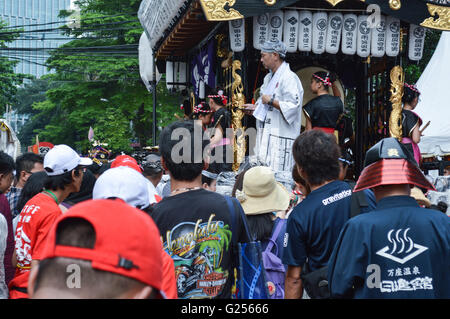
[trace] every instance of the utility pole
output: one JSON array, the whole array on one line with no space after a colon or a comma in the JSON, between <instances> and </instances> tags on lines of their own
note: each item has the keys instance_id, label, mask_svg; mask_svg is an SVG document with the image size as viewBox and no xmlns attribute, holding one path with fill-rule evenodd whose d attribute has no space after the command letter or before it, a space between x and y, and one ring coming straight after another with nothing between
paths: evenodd
<instances>
[{"instance_id":1,"label":"utility pole","mask_svg":"<svg viewBox=\"0 0 450 319\"><path fill-rule=\"evenodd\" d=\"M156 135L157 129L157 125L156 121L157 121L156 115L157 99L157 91L156 87L157 82L156 69L156 59L152 56L153 62L153 78L152 82L153 90L153 109L152 124L152 128L153 146L157 145Z\"/></svg>"}]
</instances>

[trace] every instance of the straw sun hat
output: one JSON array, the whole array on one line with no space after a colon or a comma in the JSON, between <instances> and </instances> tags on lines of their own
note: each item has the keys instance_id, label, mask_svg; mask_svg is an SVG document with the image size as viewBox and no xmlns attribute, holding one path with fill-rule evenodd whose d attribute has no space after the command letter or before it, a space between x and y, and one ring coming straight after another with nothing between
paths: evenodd
<instances>
[{"instance_id":1,"label":"straw sun hat","mask_svg":"<svg viewBox=\"0 0 450 319\"><path fill-rule=\"evenodd\" d=\"M250 169L244 174L243 187L242 191L236 191L236 197L240 202L246 215L254 215L272 212L283 211L287 209L289 205L290 199L289 193L284 186L276 181L273 171L268 167L258 166Z\"/></svg>"}]
</instances>

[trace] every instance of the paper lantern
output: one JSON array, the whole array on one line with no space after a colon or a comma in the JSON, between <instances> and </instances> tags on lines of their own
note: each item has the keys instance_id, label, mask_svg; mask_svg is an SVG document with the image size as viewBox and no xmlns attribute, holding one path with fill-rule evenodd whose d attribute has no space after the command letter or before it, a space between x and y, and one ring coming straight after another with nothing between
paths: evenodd
<instances>
[{"instance_id":1,"label":"paper lantern","mask_svg":"<svg viewBox=\"0 0 450 319\"><path fill-rule=\"evenodd\" d=\"M140 38L138 52L139 50L139 69L141 78L147 89L150 93L153 91L153 87L150 82L154 80L154 55L152 50L150 46L150 43L147 36L145 32L143 32ZM156 67L156 81L159 82L161 75Z\"/></svg>"},{"instance_id":2,"label":"paper lantern","mask_svg":"<svg viewBox=\"0 0 450 319\"><path fill-rule=\"evenodd\" d=\"M184 62L179 62L178 69L178 78L177 82L180 83L186 83L187 79L187 72L186 67L187 69L187 64ZM186 89L186 85L181 84L177 86L179 90L183 90Z\"/></svg>"},{"instance_id":3,"label":"paper lantern","mask_svg":"<svg viewBox=\"0 0 450 319\"><path fill-rule=\"evenodd\" d=\"M374 57L383 57L385 53L386 37L386 17L382 15L381 14L379 24L373 28L372 27L371 42L371 55Z\"/></svg>"},{"instance_id":4,"label":"paper lantern","mask_svg":"<svg viewBox=\"0 0 450 319\"><path fill-rule=\"evenodd\" d=\"M425 40L425 30L423 27L416 25L410 25L409 34L409 53L408 55L410 60L414 61L418 61L422 58Z\"/></svg>"},{"instance_id":5,"label":"paper lantern","mask_svg":"<svg viewBox=\"0 0 450 319\"><path fill-rule=\"evenodd\" d=\"M329 14L328 21L326 41L326 52L332 54L336 54L339 50L342 29L343 19L343 15L338 12L334 12Z\"/></svg>"},{"instance_id":6,"label":"paper lantern","mask_svg":"<svg viewBox=\"0 0 450 319\"><path fill-rule=\"evenodd\" d=\"M269 41L275 41L277 40L282 41L283 23L284 19L283 21L284 16L283 11L279 10L277 10L269 14Z\"/></svg>"},{"instance_id":7,"label":"paper lantern","mask_svg":"<svg viewBox=\"0 0 450 319\"><path fill-rule=\"evenodd\" d=\"M366 15L360 15L359 17L358 15L357 32L357 52L358 56L365 58L369 56L370 55L371 39L371 31L367 17Z\"/></svg>"},{"instance_id":8,"label":"paper lantern","mask_svg":"<svg viewBox=\"0 0 450 319\"><path fill-rule=\"evenodd\" d=\"M260 15L253 17L253 45L255 49L260 50L261 50L261 46L264 42L268 40L269 36L269 13L265 13Z\"/></svg>"},{"instance_id":9,"label":"paper lantern","mask_svg":"<svg viewBox=\"0 0 450 319\"><path fill-rule=\"evenodd\" d=\"M166 61L166 86L169 91L171 91L174 87L174 85L172 84L174 81L174 62L172 61Z\"/></svg>"},{"instance_id":10,"label":"paper lantern","mask_svg":"<svg viewBox=\"0 0 450 319\"><path fill-rule=\"evenodd\" d=\"M397 18L393 18L395 17L388 16L386 20L386 55L390 57L394 57L398 55L400 50L400 20Z\"/></svg>"},{"instance_id":11,"label":"paper lantern","mask_svg":"<svg viewBox=\"0 0 450 319\"><path fill-rule=\"evenodd\" d=\"M287 48L287 52L291 52L292 53L297 51L298 41L299 18L299 13L295 10L289 10L284 12L284 23L283 36L283 40Z\"/></svg>"},{"instance_id":12,"label":"paper lantern","mask_svg":"<svg viewBox=\"0 0 450 319\"><path fill-rule=\"evenodd\" d=\"M312 48L312 33L313 27L312 23L313 23L312 13L309 11L300 11L299 16L299 32L298 47L299 51L308 52L310 52Z\"/></svg>"},{"instance_id":13,"label":"paper lantern","mask_svg":"<svg viewBox=\"0 0 450 319\"><path fill-rule=\"evenodd\" d=\"M229 25L230 41L231 50L234 52L241 52L244 50L245 46L245 20L243 19L235 19L237 20L233 20L229 21Z\"/></svg>"},{"instance_id":14,"label":"paper lantern","mask_svg":"<svg viewBox=\"0 0 450 319\"><path fill-rule=\"evenodd\" d=\"M357 21L358 17L354 14L345 14L343 17L342 43L342 53L349 55L355 55L357 48Z\"/></svg>"},{"instance_id":15,"label":"paper lantern","mask_svg":"<svg viewBox=\"0 0 450 319\"><path fill-rule=\"evenodd\" d=\"M313 30L312 45L312 49L313 53L317 54L321 54L325 52L326 46L326 41L328 21L328 17L327 13L323 12L317 12L313 14Z\"/></svg>"}]
</instances>

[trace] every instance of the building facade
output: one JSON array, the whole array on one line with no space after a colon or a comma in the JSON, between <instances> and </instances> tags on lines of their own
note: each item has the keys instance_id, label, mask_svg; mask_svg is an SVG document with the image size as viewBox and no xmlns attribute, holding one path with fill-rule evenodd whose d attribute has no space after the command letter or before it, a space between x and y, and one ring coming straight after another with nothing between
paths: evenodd
<instances>
[{"instance_id":1,"label":"building facade","mask_svg":"<svg viewBox=\"0 0 450 319\"><path fill-rule=\"evenodd\" d=\"M20 62L15 69L16 73L30 74L38 78L50 72L45 65L48 57L48 49L52 48L56 48L68 41L67 38L56 29L64 24L65 19L58 18L60 11L69 9L71 5L71 0L0 0L0 19L9 25L5 29L0 32L7 32L9 27L23 27L24 31L18 40L8 46L12 49L16 48L19 50L0 50L1 56L7 56Z\"/></svg>"}]
</instances>

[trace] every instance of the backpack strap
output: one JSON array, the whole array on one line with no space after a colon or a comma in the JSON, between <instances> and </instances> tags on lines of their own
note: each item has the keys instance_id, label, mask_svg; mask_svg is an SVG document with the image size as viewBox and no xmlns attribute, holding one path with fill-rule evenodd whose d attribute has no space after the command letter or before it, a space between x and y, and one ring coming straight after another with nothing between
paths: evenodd
<instances>
[{"instance_id":1,"label":"backpack strap","mask_svg":"<svg viewBox=\"0 0 450 319\"><path fill-rule=\"evenodd\" d=\"M353 182L348 182L348 183L352 190L351 201L351 205L350 218L354 217L360 214L362 207L369 207L366 196L364 192L364 191L357 192L353 192L354 186L355 188L355 183Z\"/></svg>"},{"instance_id":2,"label":"backpack strap","mask_svg":"<svg viewBox=\"0 0 450 319\"><path fill-rule=\"evenodd\" d=\"M285 220L280 218L275 228L267 246L265 250L265 252L270 252L275 244L275 246L277 249L278 251L278 247L276 245L276 240L278 237L279 233L280 233L282 228L285 223Z\"/></svg>"}]
</instances>

